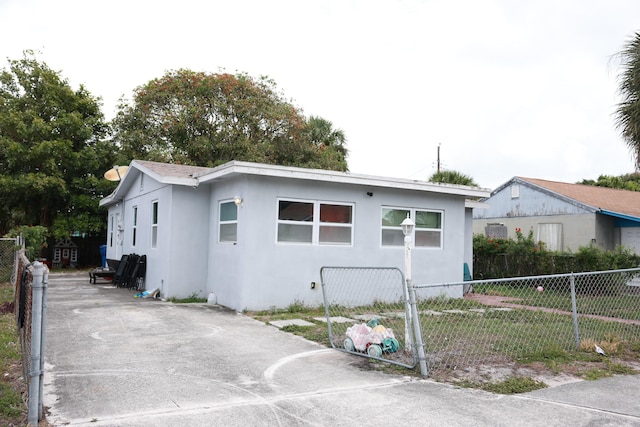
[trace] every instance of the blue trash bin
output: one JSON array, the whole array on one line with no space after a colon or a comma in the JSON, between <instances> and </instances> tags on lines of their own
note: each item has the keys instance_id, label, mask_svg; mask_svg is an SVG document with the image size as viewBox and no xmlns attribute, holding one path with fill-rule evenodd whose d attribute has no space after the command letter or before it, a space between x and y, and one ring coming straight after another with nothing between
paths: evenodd
<instances>
[{"instance_id":1,"label":"blue trash bin","mask_svg":"<svg viewBox=\"0 0 640 427\"><path fill-rule=\"evenodd\" d=\"M100 253L102 260L102 267L107 267L106 257L107 249L107 245L100 245Z\"/></svg>"}]
</instances>

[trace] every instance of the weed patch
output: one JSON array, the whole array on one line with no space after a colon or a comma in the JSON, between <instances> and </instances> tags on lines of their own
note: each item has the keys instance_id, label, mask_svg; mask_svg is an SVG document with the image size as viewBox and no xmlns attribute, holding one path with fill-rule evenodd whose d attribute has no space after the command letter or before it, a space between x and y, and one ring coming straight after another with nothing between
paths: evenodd
<instances>
[{"instance_id":1,"label":"weed patch","mask_svg":"<svg viewBox=\"0 0 640 427\"><path fill-rule=\"evenodd\" d=\"M502 381L482 383L480 382L467 380L456 383L456 385L467 388L478 388L492 393L509 395L512 394L524 393L548 387L545 383L529 377L510 377Z\"/></svg>"}]
</instances>

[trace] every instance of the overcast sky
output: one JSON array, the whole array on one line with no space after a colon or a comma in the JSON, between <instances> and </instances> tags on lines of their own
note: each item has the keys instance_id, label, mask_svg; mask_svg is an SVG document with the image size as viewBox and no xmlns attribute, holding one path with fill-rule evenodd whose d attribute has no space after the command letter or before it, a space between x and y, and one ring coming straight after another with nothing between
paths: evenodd
<instances>
[{"instance_id":1,"label":"overcast sky","mask_svg":"<svg viewBox=\"0 0 640 427\"><path fill-rule=\"evenodd\" d=\"M633 162L614 124L615 106L620 100L617 94L618 64L611 59L640 28L640 2L636 0L541 0L535 1L433 0L294 0L172 1L0 0L0 66L6 67L6 58L19 59L26 48L43 52L39 57L76 87L82 83L95 96L102 98L105 117L112 119L120 96L130 97L134 88L171 70L246 72L253 76L268 75L305 114L321 116L346 133L350 172L425 180L436 170L438 145L442 167L470 175L480 186L493 189L515 176L571 182L633 172Z\"/></svg>"}]
</instances>

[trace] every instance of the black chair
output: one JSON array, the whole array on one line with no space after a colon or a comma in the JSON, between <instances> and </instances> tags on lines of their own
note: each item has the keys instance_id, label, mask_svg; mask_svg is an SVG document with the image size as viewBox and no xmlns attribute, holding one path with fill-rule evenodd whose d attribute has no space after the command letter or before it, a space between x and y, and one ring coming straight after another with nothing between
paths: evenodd
<instances>
[{"instance_id":1,"label":"black chair","mask_svg":"<svg viewBox=\"0 0 640 427\"><path fill-rule=\"evenodd\" d=\"M144 290L144 279L146 272L146 255L140 255L142 256L137 256L137 260L133 266L131 271L129 275L127 287L131 289L138 290Z\"/></svg>"},{"instance_id":2,"label":"black chair","mask_svg":"<svg viewBox=\"0 0 640 427\"><path fill-rule=\"evenodd\" d=\"M139 260L139 255L133 253L128 255L127 263L121 282L119 285L121 287L130 288L132 280L133 273Z\"/></svg>"},{"instance_id":3,"label":"black chair","mask_svg":"<svg viewBox=\"0 0 640 427\"><path fill-rule=\"evenodd\" d=\"M114 285L119 287L123 284L124 278L125 273L128 265L129 255L122 255L121 259L118 265L118 268L113 278L113 283Z\"/></svg>"}]
</instances>

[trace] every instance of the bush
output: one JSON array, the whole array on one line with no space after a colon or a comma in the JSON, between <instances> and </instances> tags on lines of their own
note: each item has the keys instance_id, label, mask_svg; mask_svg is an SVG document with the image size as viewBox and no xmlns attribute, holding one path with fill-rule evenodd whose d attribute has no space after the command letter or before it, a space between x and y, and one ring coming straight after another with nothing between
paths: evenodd
<instances>
[{"instance_id":1,"label":"bush","mask_svg":"<svg viewBox=\"0 0 640 427\"><path fill-rule=\"evenodd\" d=\"M47 246L48 229L43 226L32 226L24 225L22 226L14 227L7 233L6 237L17 237L22 235L25 240L25 246L26 256L32 261L37 260L41 257Z\"/></svg>"},{"instance_id":2,"label":"bush","mask_svg":"<svg viewBox=\"0 0 640 427\"><path fill-rule=\"evenodd\" d=\"M531 276L577 272L612 270L634 268L640 266L640 257L627 248L619 247L612 251L605 251L595 247L580 247L577 253L548 251L541 242L534 242L532 230L525 238L517 228L515 239L492 239L480 234L473 236L473 247L474 259L473 263L474 279L484 279Z\"/></svg>"}]
</instances>

